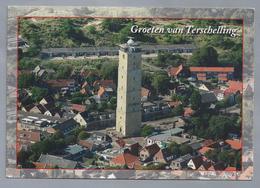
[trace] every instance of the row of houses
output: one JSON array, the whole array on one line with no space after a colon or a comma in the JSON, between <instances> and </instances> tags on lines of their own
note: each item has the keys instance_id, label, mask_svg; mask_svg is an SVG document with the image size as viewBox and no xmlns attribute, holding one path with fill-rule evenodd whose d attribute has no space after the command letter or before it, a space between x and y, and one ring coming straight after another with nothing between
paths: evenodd
<instances>
[{"instance_id":1,"label":"row of houses","mask_svg":"<svg viewBox=\"0 0 260 188\"><path fill-rule=\"evenodd\" d=\"M169 76L173 78L177 78L180 76L187 75L185 76L190 75L193 79L201 81L205 81L211 79L216 79L220 81L225 81L232 80L234 77L234 67L189 67L189 69L185 69L183 65L182 64L177 67L169 67L167 70Z\"/></svg>"}]
</instances>

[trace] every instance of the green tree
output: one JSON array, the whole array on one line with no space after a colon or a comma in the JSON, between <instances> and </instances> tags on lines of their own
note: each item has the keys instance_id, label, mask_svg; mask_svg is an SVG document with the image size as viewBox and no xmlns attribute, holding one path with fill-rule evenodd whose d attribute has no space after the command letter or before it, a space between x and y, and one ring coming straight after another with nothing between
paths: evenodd
<instances>
[{"instance_id":1,"label":"green tree","mask_svg":"<svg viewBox=\"0 0 260 188\"><path fill-rule=\"evenodd\" d=\"M150 135L154 132L154 128L148 125L146 125L142 127L141 130L141 136L145 137Z\"/></svg>"},{"instance_id":2,"label":"green tree","mask_svg":"<svg viewBox=\"0 0 260 188\"><path fill-rule=\"evenodd\" d=\"M173 110L173 115L176 116L182 116L184 112L184 108L182 104L179 105L175 108Z\"/></svg>"},{"instance_id":3,"label":"green tree","mask_svg":"<svg viewBox=\"0 0 260 188\"><path fill-rule=\"evenodd\" d=\"M85 131L81 131L78 135L78 139L83 140L84 140L90 137L90 134Z\"/></svg>"},{"instance_id":4,"label":"green tree","mask_svg":"<svg viewBox=\"0 0 260 188\"><path fill-rule=\"evenodd\" d=\"M228 135L231 129L232 130L234 126L231 119L228 117L221 115L215 116L217 115L213 115L210 119L209 121L209 125L208 132L210 137L214 139L225 139Z\"/></svg>"},{"instance_id":5,"label":"green tree","mask_svg":"<svg viewBox=\"0 0 260 188\"><path fill-rule=\"evenodd\" d=\"M32 99L37 102L39 102L43 97L47 96L48 92L48 89L39 87L32 87L32 91L31 89L32 95Z\"/></svg>"},{"instance_id":6,"label":"green tree","mask_svg":"<svg viewBox=\"0 0 260 188\"><path fill-rule=\"evenodd\" d=\"M210 150L205 153L205 156L209 159L215 162L219 161L218 160L218 155L219 151L215 149L211 150Z\"/></svg>"},{"instance_id":7,"label":"green tree","mask_svg":"<svg viewBox=\"0 0 260 188\"><path fill-rule=\"evenodd\" d=\"M168 147L168 151L176 157L179 157L181 154L180 148L179 144L178 144L175 142L171 142Z\"/></svg>"},{"instance_id":8,"label":"green tree","mask_svg":"<svg viewBox=\"0 0 260 188\"><path fill-rule=\"evenodd\" d=\"M200 93L196 90L193 90L191 97L190 96L191 108L194 110L198 110L200 108L201 104L201 97Z\"/></svg>"},{"instance_id":9,"label":"green tree","mask_svg":"<svg viewBox=\"0 0 260 188\"><path fill-rule=\"evenodd\" d=\"M127 23L130 21L126 19L117 19L119 18L112 19L108 18L110 19L105 19L101 24L101 25L103 28L104 29L108 30L112 32L119 32L124 26L125 28L126 23Z\"/></svg>"},{"instance_id":10,"label":"green tree","mask_svg":"<svg viewBox=\"0 0 260 188\"><path fill-rule=\"evenodd\" d=\"M35 80L34 75L32 74L22 74L18 75L18 85L19 89L21 89L30 87L34 84Z\"/></svg>"},{"instance_id":11,"label":"green tree","mask_svg":"<svg viewBox=\"0 0 260 188\"><path fill-rule=\"evenodd\" d=\"M33 168L34 165L29 161L29 158L32 153L30 152L32 151L26 151L22 149L22 150L18 152L17 157L17 161L19 165L21 165L22 168Z\"/></svg>"},{"instance_id":12,"label":"green tree","mask_svg":"<svg viewBox=\"0 0 260 188\"><path fill-rule=\"evenodd\" d=\"M33 58L25 57L21 59L20 58L18 65L18 69L21 70L31 70L33 69L38 65L42 62L37 58Z\"/></svg>"},{"instance_id":13,"label":"green tree","mask_svg":"<svg viewBox=\"0 0 260 188\"><path fill-rule=\"evenodd\" d=\"M184 144L185 145L181 145L179 149L180 149L180 151L181 155L192 154L193 152L193 150L191 146Z\"/></svg>"},{"instance_id":14,"label":"green tree","mask_svg":"<svg viewBox=\"0 0 260 188\"><path fill-rule=\"evenodd\" d=\"M70 77L72 71L72 67L68 65L60 65L57 71L57 78L60 79L68 79L66 78Z\"/></svg>"},{"instance_id":15,"label":"green tree","mask_svg":"<svg viewBox=\"0 0 260 188\"><path fill-rule=\"evenodd\" d=\"M101 67L101 74L104 79L110 79L115 80L113 81L117 83L118 69L118 64L110 62L105 62L107 63L103 63Z\"/></svg>"},{"instance_id":16,"label":"green tree","mask_svg":"<svg viewBox=\"0 0 260 188\"><path fill-rule=\"evenodd\" d=\"M154 77L153 76L152 85L156 90L158 94L167 94L169 90L170 80L170 79L166 73L164 72L159 72L161 73L156 73Z\"/></svg>"},{"instance_id":17,"label":"green tree","mask_svg":"<svg viewBox=\"0 0 260 188\"><path fill-rule=\"evenodd\" d=\"M194 52L188 62L190 65L195 66L218 66L218 54L214 47L207 46L205 47L200 48Z\"/></svg>"}]
</instances>

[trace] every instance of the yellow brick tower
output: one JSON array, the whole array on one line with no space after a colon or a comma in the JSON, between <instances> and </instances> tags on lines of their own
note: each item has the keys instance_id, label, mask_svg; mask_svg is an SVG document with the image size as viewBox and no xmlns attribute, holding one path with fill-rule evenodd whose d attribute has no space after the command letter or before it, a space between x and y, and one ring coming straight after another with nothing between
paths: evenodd
<instances>
[{"instance_id":1,"label":"yellow brick tower","mask_svg":"<svg viewBox=\"0 0 260 188\"><path fill-rule=\"evenodd\" d=\"M137 43L136 43L130 38L126 44L120 45L119 54L118 80L117 99L116 122L116 130L126 137L137 135L140 133L141 123L141 98L140 94L141 90L141 49Z\"/></svg>"}]
</instances>

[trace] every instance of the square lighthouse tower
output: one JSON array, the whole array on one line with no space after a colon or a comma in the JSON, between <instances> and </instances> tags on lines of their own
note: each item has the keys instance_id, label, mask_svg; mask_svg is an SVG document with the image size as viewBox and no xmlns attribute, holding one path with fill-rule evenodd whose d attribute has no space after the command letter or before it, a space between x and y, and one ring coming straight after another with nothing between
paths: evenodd
<instances>
[{"instance_id":1,"label":"square lighthouse tower","mask_svg":"<svg viewBox=\"0 0 260 188\"><path fill-rule=\"evenodd\" d=\"M120 45L119 54L118 80L117 98L116 121L116 130L122 134L122 135L127 137L137 135L140 133L141 123L141 94L140 96L141 88L141 49L137 43L130 38L126 44Z\"/></svg>"}]
</instances>

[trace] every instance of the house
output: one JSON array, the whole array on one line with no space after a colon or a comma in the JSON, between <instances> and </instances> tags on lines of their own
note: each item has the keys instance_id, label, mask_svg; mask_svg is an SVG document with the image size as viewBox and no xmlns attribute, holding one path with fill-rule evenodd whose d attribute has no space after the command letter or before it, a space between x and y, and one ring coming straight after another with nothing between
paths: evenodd
<instances>
[{"instance_id":1,"label":"house","mask_svg":"<svg viewBox=\"0 0 260 188\"><path fill-rule=\"evenodd\" d=\"M47 97L43 97L40 101L39 104L43 105L50 104L54 104L54 99L50 96L45 96Z\"/></svg>"},{"instance_id":2,"label":"house","mask_svg":"<svg viewBox=\"0 0 260 188\"><path fill-rule=\"evenodd\" d=\"M45 114L46 111L50 111L55 108L56 108L53 103L48 103L43 105L41 104L36 105L32 108L31 108L30 112L33 113ZM51 114L50 116L52 116Z\"/></svg>"},{"instance_id":3,"label":"house","mask_svg":"<svg viewBox=\"0 0 260 188\"><path fill-rule=\"evenodd\" d=\"M172 161L170 167L172 168L170 169L177 170L181 170L187 167L187 163L189 162L192 157L190 154L188 154L183 156L182 156Z\"/></svg>"},{"instance_id":4,"label":"house","mask_svg":"<svg viewBox=\"0 0 260 188\"><path fill-rule=\"evenodd\" d=\"M243 90L243 83L241 81L237 81L229 80L227 84L228 84L229 87L224 91L225 96L226 95L235 94L239 92L241 94Z\"/></svg>"},{"instance_id":5,"label":"house","mask_svg":"<svg viewBox=\"0 0 260 188\"><path fill-rule=\"evenodd\" d=\"M241 140L236 139L230 140L232 139L228 139L224 141L229 145L230 145L231 148L235 150L241 150L242 146L242 144Z\"/></svg>"},{"instance_id":6,"label":"house","mask_svg":"<svg viewBox=\"0 0 260 188\"><path fill-rule=\"evenodd\" d=\"M95 113L89 113L86 111L84 112L78 113L73 119L77 122L82 126L88 129L89 130L95 130L107 127L114 125L115 121L115 116L114 112L110 113L99 113L93 114Z\"/></svg>"},{"instance_id":7,"label":"house","mask_svg":"<svg viewBox=\"0 0 260 188\"><path fill-rule=\"evenodd\" d=\"M127 147L129 148L129 152L134 155L137 156L139 156L140 150L141 152L142 146L137 142L132 144L131 144L128 146Z\"/></svg>"},{"instance_id":8,"label":"house","mask_svg":"<svg viewBox=\"0 0 260 188\"><path fill-rule=\"evenodd\" d=\"M33 113L44 114L46 110L45 106L38 104L39 105L34 105L30 110L29 112ZM46 107L48 107L47 105Z\"/></svg>"},{"instance_id":9,"label":"house","mask_svg":"<svg viewBox=\"0 0 260 188\"><path fill-rule=\"evenodd\" d=\"M20 147L19 149L22 149L27 150L31 145L32 144L36 143L40 141L41 141L41 136L40 131L35 131L29 130L31 131L23 130L18 130L17 133L17 143L18 143Z\"/></svg>"},{"instance_id":10,"label":"house","mask_svg":"<svg viewBox=\"0 0 260 188\"><path fill-rule=\"evenodd\" d=\"M154 155L153 160L154 162L161 163L168 163L174 159L174 156L171 154L169 152L166 148L162 149L161 149Z\"/></svg>"},{"instance_id":11,"label":"house","mask_svg":"<svg viewBox=\"0 0 260 188\"><path fill-rule=\"evenodd\" d=\"M31 131L23 130L18 130L17 133L17 140L18 142L27 143L35 143L41 141L41 136L40 131L33 131L29 130Z\"/></svg>"},{"instance_id":12,"label":"house","mask_svg":"<svg viewBox=\"0 0 260 188\"><path fill-rule=\"evenodd\" d=\"M210 161L204 160L201 165L197 170L201 171L205 171L209 169L212 165Z\"/></svg>"},{"instance_id":13,"label":"house","mask_svg":"<svg viewBox=\"0 0 260 188\"><path fill-rule=\"evenodd\" d=\"M83 112L78 113L73 119L82 126L85 127L87 127L88 122L90 122L93 118L87 111L83 111Z\"/></svg>"},{"instance_id":14,"label":"house","mask_svg":"<svg viewBox=\"0 0 260 188\"><path fill-rule=\"evenodd\" d=\"M47 109L44 113L44 115L49 116L61 118L63 117L63 111L62 111L56 107L52 108L48 110Z\"/></svg>"},{"instance_id":15,"label":"house","mask_svg":"<svg viewBox=\"0 0 260 188\"><path fill-rule=\"evenodd\" d=\"M187 167L191 169L196 170L203 164L203 160L202 156L195 156L197 157L193 157L192 160L191 158L187 164Z\"/></svg>"},{"instance_id":16,"label":"house","mask_svg":"<svg viewBox=\"0 0 260 188\"><path fill-rule=\"evenodd\" d=\"M62 158L72 160L76 161L81 159L89 154L89 150L77 144L73 144L75 145L70 145L65 148L64 151L66 153L64 157Z\"/></svg>"},{"instance_id":17,"label":"house","mask_svg":"<svg viewBox=\"0 0 260 188\"><path fill-rule=\"evenodd\" d=\"M71 110L75 113L81 112L79 113L86 111L86 105L76 104L72 104L71 106Z\"/></svg>"},{"instance_id":18,"label":"house","mask_svg":"<svg viewBox=\"0 0 260 188\"><path fill-rule=\"evenodd\" d=\"M152 135L146 138L146 143L148 146L151 145L156 144L160 147L165 147L166 143L167 143L171 140L175 140L176 142L176 137L174 136L179 135L181 135L184 131L184 129L180 128L176 128L178 127L165 131L162 131L162 132L158 134ZM187 140L188 142L188 139L185 139L185 141Z\"/></svg>"},{"instance_id":19,"label":"house","mask_svg":"<svg viewBox=\"0 0 260 188\"><path fill-rule=\"evenodd\" d=\"M110 165L115 166L119 166L123 167L127 166L130 169L137 169L141 167L141 162L140 162L138 157L127 152L125 153L123 153L116 156L110 161Z\"/></svg>"},{"instance_id":20,"label":"house","mask_svg":"<svg viewBox=\"0 0 260 188\"><path fill-rule=\"evenodd\" d=\"M144 102L149 100L151 95L151 91L149 89L142 87L141 88L141 102Z\"/></svg>"},{"instance_id":21,"label":"house","mask_svg":"<svg viewBox=\"0 0 260 188\"><path fill-rule=\"evenodd\" d=\"M112 141L110 137L106 134L99 132L94 132L90 137L85 140L81 140L79 141L79 145L80 145L87 148L91 151L97 151L104 150L111 147L111 141Z\"/></svg>"},{"instance_id":22,"label":"house","mask_svg":"<svg viewBox=\"0 0 260 188\"><path fill-rule=\"evenodd\" d=\"M23 106L22 105L21 110L25 112L29 112L36 106L34 104L29 104L27 105Z\"/></svg>"},{"instance_id":23,"label":"house","mask_svg":"<svg viewBox=\"0 0 260 188\"><path fill-rule=\"evenodd\" d=\"M72 118L70 119L69 119L63 122L47 128L47 132L52 134L58 131L61 131L59 132L63 133L63 135L67 135L73 131L74 131L74 130L78 125L78 123Z\"/></svg>"},{"instance_id":24,"label":"house","mask_svg":"<svg viewBox=\"0 0 260 188\"><path fill-rule=\"evenodd\" d=\"M215 78L219 80L220 81L227 81L231 79L233 79L234 67L190 67L190 69L191 77L201 81L205 81L209 79L213 79Z\"/></svg>"},{"instance_id":25,"label":"house","mask_svg":"<svg viewBox=\"0 0 260 188\"><path fill-rule=\"evenodd\" d=\"M183 65L182 64L177 67L170 67L167 69L168 75L169 77L173 78L177 78L180 73L181 75L181 73L183 70Z\"/></svg>"},{"instance_id":26,"label":"house","mask_svg":"<svg viewBox=\"0 0 260 188\"><path fill-rule=\"evenodd\" d=\"M217 101L217 99L214 93L212 92L202 92L201 94L200 92L201 98L201 103L204 104L208 104L213 103Z\"/></svg>"},{"instance_id":27,"label":"house","mask_svg":"<svg viewBox=\"0 0 260 188\"><path fill-rule=\"evenodd\" d=\"M146 162L152 160L154 156L160 149L160 147L156 144L151 144L153 145L146 146L141 150L139 156L141 160L142 161Z\"/></svg>"},{"instance_id":28,"label":"house","mask_svg":"<svg viewBox=\"0 0 260 188\"><path fill-rule=\"evenodd\" d=\"M47 154L41 154L41 155L37 161L38 162L35 162L36 167L38 166L43 167L50 166L48 167L56 168L56 167L64 169L73 169L80 168L80 166L78 162L66 159L65 159L61 157L56 156Z\"/></svg>"},{"instance_id":29,"label":"house","mask_svg":"<svg viewBox=\"0 0 260 188\"><path fill-rule=\"evenodd\" d=\"M169 105L165 102L159 101L150 102L146 101L148 102L143 102L141 106L142 110L142 121L148 121L153 120L157 118L160 118L169 116L171 113L171 109Z\"/></svg>"}]
</instances>

